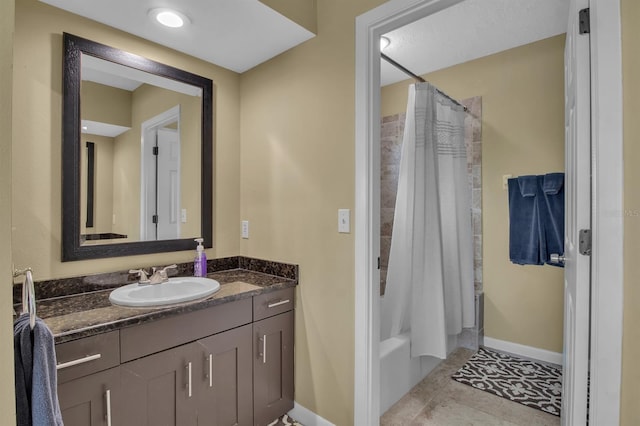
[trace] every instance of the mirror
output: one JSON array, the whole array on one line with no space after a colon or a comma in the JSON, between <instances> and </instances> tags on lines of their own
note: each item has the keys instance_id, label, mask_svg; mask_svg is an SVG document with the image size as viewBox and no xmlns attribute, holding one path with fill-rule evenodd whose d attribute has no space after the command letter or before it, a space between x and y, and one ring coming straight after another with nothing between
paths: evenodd
<instances>
[{"instance_id":1,"label":"mirror","mask_svg":"<svg viewBox=\"0 0 640 426\"><path fill-rule=\"evenodd\" d=\"M202 236L205 247L212 247L212 107L213 85L211 80L120 50L65 33L63 37L64 46L63 93L63 117L62 260L66 261L194 249L193 239Z\"/></svg>"}]
</instances>

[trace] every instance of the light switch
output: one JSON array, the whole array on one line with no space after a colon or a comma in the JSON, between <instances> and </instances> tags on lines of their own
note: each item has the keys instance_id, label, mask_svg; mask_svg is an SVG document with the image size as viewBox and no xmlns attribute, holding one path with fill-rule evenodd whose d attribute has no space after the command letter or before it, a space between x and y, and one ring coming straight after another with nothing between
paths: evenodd
<instances>
[{"instance_id":1,"label":"light switch","mask_svg":"<svg viewBox=\"0 0 640 426\"><path fill-rule=\"evenodd\" d=\"M183 209L185 208L181 209L181 222L183 223L187 223L187 209Z\"/></svg>"},{"instance_id":2,"label":"light switch","mask_svg":"<svg viewBox=\"0 0 640 426\"><path fill-rule=\"evenodd\" d=\"M350 233L350 210L348 209L339 209L338 212L338 232L341 233Z\"/></svg>"},{"instance_id":3,"label":"light switch","mask_svg":"<svg viewBox=\"0 0 640 426\"><path fill-rule=\"evenodd\" d=\"M249 237L249 221L245 220L244 219L241 223L241 237L244 239L248 239Z\"/></svg>"}]
</instances>

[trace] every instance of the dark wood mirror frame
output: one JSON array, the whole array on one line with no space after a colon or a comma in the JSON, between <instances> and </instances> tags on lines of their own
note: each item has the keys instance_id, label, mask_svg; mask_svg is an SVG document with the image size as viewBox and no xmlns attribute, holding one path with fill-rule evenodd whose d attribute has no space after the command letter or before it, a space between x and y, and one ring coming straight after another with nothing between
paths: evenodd
<instances>
[{"instance_id":1,"label":"dark wood mirror frame","mask_svg":"<svg viewBox=\"0 0 640 426\"><path fill-rule=\"evenodd\" d=\"M96 245L81 245L80 192L81 125L80 108L81 68L81 56L84 54L192 85L202 89L201 208L201 236L204 240L204 247L212 247L213 127L213 82L209 79L114 48L69 34L63 33L64 54L63 69L62 154L62 261L68 261L189 250L195 249L193 238L151 241L142 241Z\"/></svg>"}]
</instances>

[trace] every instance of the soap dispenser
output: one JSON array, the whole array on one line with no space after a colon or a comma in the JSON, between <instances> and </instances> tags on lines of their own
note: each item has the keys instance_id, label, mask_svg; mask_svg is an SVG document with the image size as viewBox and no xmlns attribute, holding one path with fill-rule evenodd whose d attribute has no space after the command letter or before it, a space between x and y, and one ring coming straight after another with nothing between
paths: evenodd
<instances>
[{"instance_id":1,"label":"soap dispenser","mask_svg":"<svg viewBox=\"0 0 640 426\"><path fill-rule=\"evenodd\" d=\"M207 260L202 243L204 241L203 238L197 238L193 241L199 242L196 251L196 256L194 262L194 276L199 277L207 277Z\"/></svg>"}]
</instances>

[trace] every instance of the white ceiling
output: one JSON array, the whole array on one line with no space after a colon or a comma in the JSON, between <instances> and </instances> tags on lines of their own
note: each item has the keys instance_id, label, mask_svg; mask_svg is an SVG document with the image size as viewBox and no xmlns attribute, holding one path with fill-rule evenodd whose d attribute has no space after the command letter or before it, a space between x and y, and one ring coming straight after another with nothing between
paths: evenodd
<instances>
[{"instance_id":1,"label":"white ceiling","mask_svg":"<svg viewBox=\"0 0 640 426\"><path fill-rule=\"evenodd\" d=\"M49 4L155 42L240 73L245 71L311 38L314 34L256 0L40 0ZM440 12L388 33L391 43L384 53L418 75L424 74L560 34L565 32L568 13L568 0L466 0ZM177 29L166 28L148 18L148 10L161 7L173 7L190 18L191 22L188 26ZM407 79L407 75L381 60L381 81L383 86Z\"/></svg>"},{"instance_id":2,"label":"white ceiling","mask_svg":"<svg viewBox=\"0 0 640 426\"><path fill-rule=\"evenodd\" d=\"M385 54L416 74L421 75L519 46L527 44L566 32L568 17L568 0L467 0L454 6L386 34L392 43L384 50ZM381 82L382 86L408 79L407 75L381 60Z\"/></svg>"},{"instance_id":3,"label":"white ceiling","mask_svg":"<svg viewBox=\"0 0 640 426\"><path fill-rule=\"evenodd\" d=\"M256 0L40 0L45 3L91 19L237 72L241 73L313 37L314 34L270 8ZM173 29L162 26L148 17L148 11L155 8L169 8L175 9L188 17L191 23L181 28Z\"/></svg>"}]
</instances>

